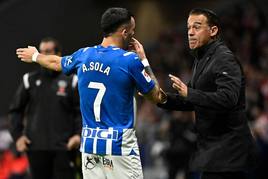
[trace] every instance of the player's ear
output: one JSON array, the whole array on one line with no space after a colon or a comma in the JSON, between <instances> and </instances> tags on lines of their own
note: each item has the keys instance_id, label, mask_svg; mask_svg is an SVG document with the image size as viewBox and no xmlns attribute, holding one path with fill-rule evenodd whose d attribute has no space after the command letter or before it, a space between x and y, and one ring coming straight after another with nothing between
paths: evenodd
<instances>
[{"instance_id":1,"label":"player's ear","mask_svg":"<svg viewBox=\"0 0 268 179\"><path fill-rule=\"evenodd\" d=\"M127 37L128 31L125 27L122 31L122 35L125 39Z\"/></svg>"}]
</instances>

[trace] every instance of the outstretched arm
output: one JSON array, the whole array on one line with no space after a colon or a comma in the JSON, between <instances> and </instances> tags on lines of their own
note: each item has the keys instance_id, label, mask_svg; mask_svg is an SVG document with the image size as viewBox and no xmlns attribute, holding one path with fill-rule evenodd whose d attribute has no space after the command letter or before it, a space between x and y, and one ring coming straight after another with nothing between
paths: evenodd
<instances>
[{"instance_id":1,"label":"outstretched arm","mask_svg":"<svg viewBox=\"0 0 268 179\"><path fill-rule=\"evenodd\" d=\"M60 57L56 55L46 55L40 54L36 48L34 47L29 47L27 48L18 48L16 51L17 56L24 62L29 63L35 62L46 68L56 71L60 71L62 70L61 63L61 57Z\"/></svg>"}]
</instances>

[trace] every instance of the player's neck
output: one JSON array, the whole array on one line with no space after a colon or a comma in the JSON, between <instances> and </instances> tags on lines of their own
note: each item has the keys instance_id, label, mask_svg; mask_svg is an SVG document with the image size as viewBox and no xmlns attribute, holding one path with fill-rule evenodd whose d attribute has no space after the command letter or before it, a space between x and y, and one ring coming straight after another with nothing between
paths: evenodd
<instances>
[{"instance_id":1,"label":"player's neck","mask_svg":"<svg viewBox=\"0 0 268 179\"><path fill-rule=\"evenodd\" d=\"M124 47L123 46L120 40L112 37L106 37L104 38L103 39L103 40L101 44L101 46L106 47L111 46L115 46L120 48Z\"/></svg>"}]
</instances>

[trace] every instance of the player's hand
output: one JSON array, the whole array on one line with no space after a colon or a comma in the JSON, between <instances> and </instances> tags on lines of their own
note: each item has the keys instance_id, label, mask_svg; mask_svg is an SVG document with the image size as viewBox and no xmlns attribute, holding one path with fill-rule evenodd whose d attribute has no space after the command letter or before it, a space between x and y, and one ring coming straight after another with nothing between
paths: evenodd
<instances>
[{"instance_id":1,"label":"player's hand","mask_svg":"<svg viewBox=\"0 0 268 179\"><path fill-rule=\"evenodd\" d=\"M172 87L178 91L179 95L183 97L187 97L188 88L187 85L186 85L177 77L173 75L169 74L169 76L172 82L173 82Z\"/></svg>"},{"instance_id":2,"label":"player's hand","mask_svg":"<svg viewBox=\"0 0 268 179\"><path fill-rule=\"evenodd\" d=\"M28 146L31 142L28 138L28 137L23 135L23 136L20 137L16 142L16 147L17 151L22 152L24 152L28 150Z\"/></svg>"},{"instance_id":3,"label":"player's hand","mask_svg":"<svg viewBox=\"0 0 268 179\"><path fill-rule=\"evenodd\" d=\"M160 88L159 97L161 105L162 104L166 103L167 101L167 96L165 92Z\"/></svg>"},{"instance_id":4,"label":"player's hand","mask_svg":"<svg viewBox=\"0 0 268 179\"><path fill-rule=\"evenodd\" d=\"M130 45L131 49L133 49L133 51L134 51L138 54L139 58L143 60L144 59L146 59L146 55L142 44L137 40L134 38L132 38L132 41Z\"/></svg>"},{"instance_id":5,"label":"player's hand","mask_svg":"<svg viewBox=\"0 0 268 179\"><path fill-rule=\"evenodd\" d=\"M80 135L77 134L75 135L70 138L69 139L67 145L67 149L70 150L74 149L79 147L80 143Z\"/></svg>"},{"instance_id":6,"label":"player's hand","mask_svg":"<svg viewBox=\"0 0 268 179\"><path fill-rule=\"evenodd\" d=\"M18 48L16 51L16 53L19 59L20 57L21 61L23 61L28 63L32 63L32 56L35 52L39 51L34 47L32 46L28 46L28 48Z\"/></svg>"}]
</instances>

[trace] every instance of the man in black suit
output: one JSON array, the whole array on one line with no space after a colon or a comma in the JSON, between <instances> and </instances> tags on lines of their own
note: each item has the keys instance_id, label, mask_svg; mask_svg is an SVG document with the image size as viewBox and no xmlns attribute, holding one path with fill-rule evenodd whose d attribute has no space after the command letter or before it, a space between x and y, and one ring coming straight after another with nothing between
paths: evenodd
<instances>
[{"instance_id":1,"label":"man in black suit","mask_svg":"<svg viewBox=\"0 0 268 179\"><path fill-rule=\"evenodd\" d=\"M256 155L254 141L247 123L245 112L245 81L243 71L241 66L234 55L220 39L221 30L219 19L215 13L206 9L193 9L190 13L188 19L188 35L189 47L193 53L196 60L193 67L193 75L188 85L185 85L177 76L169 75L173 83L172 87L177 90L177 94L169 94L165 104L159 104L159 106L166 109L184 111L194 111L196 116L195 123L195 128L197 135L197 148L190 161L190 169L193 171L200 171L203 179L242 179L246 178L246 171L256 165Z\"/></svg>"}]
</instances>

